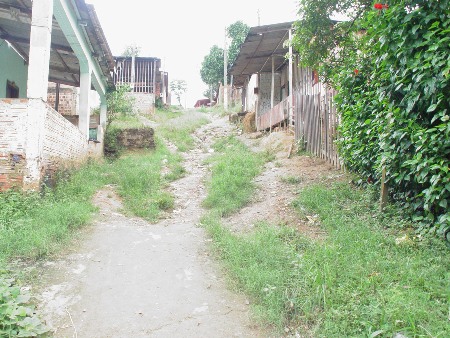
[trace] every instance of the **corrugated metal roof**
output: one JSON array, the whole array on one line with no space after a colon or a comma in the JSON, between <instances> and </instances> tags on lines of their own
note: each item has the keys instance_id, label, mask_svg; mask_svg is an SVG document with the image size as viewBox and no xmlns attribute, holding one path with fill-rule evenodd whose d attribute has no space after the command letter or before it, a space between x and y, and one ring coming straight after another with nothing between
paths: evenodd
<instances>
[{"instance_id":1,"label":"corrugated metal roof","mask_svg":"<svg viewBox=\"0 0 450 338\"><path fill-rule=\"evenodd\" d=\"M0 0L0 38L6 40L11 43L27 62L29 57L32 4L32 0ZM56 20L54 18L53 23L49 81L56 82L74 86L79 86L80 71L79 62ZM111 73L114 69L114 60L106 39L93 6L86 4L84 0L74 0L73 2L80 17L79 19L85 21L87 25L83 28L86 33L86 38L91 47L92 56L96 59L102 71L103 75L107 78L109 83L112 84L112 80Z\"/></svg>"},{"instance_id":2,"label":"corrugated metal roof","mask_svg":"<svg viewBox=\"0 0 450 338\"><path fill-rule=\"evenodd\" d=\"M230 72L234 77L234 84L238 86L243 84L247 77L257 73L272 72L272 57L274 57L275 69L278 70L287 61L285 57L289 50L288 46L285 46L285 41L289 40L289 29L292 28L293 22L282 23L270 25L260 26L250 28L249 32L245 40L241 46L240 51L232 67Z\"/></svg>"}]
</instances>

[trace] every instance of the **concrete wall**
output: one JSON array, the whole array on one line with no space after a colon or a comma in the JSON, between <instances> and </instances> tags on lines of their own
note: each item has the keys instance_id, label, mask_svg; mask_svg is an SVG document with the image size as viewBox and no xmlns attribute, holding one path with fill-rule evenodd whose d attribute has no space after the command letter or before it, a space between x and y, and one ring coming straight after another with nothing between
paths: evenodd
<instances>
[{"instance_id":1,"label":"concrete wall","mask_svg":"<svg viewBox=\"0 0 450 338\"><path fill-rule=\"evenodd\" d=\"M41 134L42 142L42 148L26 140L34 131L38 132L35 125L30 125L30 101L23 99L1 99L0 104L0 124L2 128L0 135L0 191L9 189L14 186L23 187L26 180L30 177L34 177L36 172L40 173L41 181L46 176L52 176L55 171L62 167L78 165L87 159L89 151L88 143L81 131L57 112L43 103L45 119L44 130ZM27 182L27 187L35 188L39 187L40 181ZM33 147L36 158L26 158L29 149Z\"/></svg>"},{"instance_id":2,"label":"concrete wall","mask_svg":"<svg viewBox=\"0 0 450 338\"><path fill-rule=\"evenodd\" d=\"M130 93L126 95L129 95L134 98L134 113L150 114L154 114L155 102L155 98L154 94L136 93Z\"/></svg>"},{"instance_id":3,"label":"concrete wall","mask_svg":"<svg viewBox=\"0 0 450 338\"><path fill-rule=\"evenodd\" d=\"M28 68L25 64L23 59L17 54L13 48L8 45L6 41L0 39L0 98L6 98L6 91L7 81L14 82L19 89L19 98L27 98L27 80Z\"/></svg>"},{"instance_id":4,"label":"concrete wall","mask_svg":"<svg viewBox=\"0 0 450 338\"><path fill-rule=\"evenodd\" d=\"M267 112L271 110L271 95L272 77L272 73L260 73L259 90L259 94L258 105L259 103L258 115L262 115ZM282 101L280 99L281 87L281 74L277 73L275 74L274 105L275 105Z\"/></svg>"},{"instance_id":5,"label":"concrete wall","mask_svg":"<svg viewBox=\"0 0 450 338\"><path fill-rule=\"evenodd\" d=\"M257 96L258 95L254 93L254 89L258 87L257 80L257 75L255 74L253 75L252 75L247 86L246 97L246 104L244 108L245 111L252 112L256 112Z\"/></svg>"}]
</instances>

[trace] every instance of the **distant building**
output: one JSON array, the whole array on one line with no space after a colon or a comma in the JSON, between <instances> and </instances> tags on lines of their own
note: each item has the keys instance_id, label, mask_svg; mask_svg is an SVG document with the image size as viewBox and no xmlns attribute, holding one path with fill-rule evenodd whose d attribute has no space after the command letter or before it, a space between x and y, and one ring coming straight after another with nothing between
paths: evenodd
<instances>
[{"instance_id":1,"label":"distant building","mask_svg":"<svg viewBox=\"0 0 450 338\"><path fill-rule=\"evenodd\" d=\"M115 61L115 67L114 82L115 86L126 85L130 86L132 93L131 95L135 98L135 109L141 113L150 114L154 112L155 105L157 100L161 100L161 104L168 104L169 102L168 73L160 70L161 62L160 58L150 57L114 57Z\"/></svg>"}]
</instances>

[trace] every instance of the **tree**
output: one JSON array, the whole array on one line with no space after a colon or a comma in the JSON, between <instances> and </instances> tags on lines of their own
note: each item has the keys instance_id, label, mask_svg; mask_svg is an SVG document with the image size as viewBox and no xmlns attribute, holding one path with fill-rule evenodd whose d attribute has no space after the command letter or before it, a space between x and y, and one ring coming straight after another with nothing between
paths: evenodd
<instances>
[{"instance_id":1,"label":"tree","mask_svg":"<svg viewBox=\"0 0 450 338\"><path fill-rule=\"evenodd\" d=\"M131 57L133 56L138 57L141 52L141 47L135 44L132 44L127 46L122 54L122 56L127 57Z\"/></svg>"},{"instance_id":2,"label":"tree","mask_svg":"<svg viewBox=\"0 0 450 338\"><path fill-rule=\"evenodd\" d=\"M229 67L231 67L236 59L239 53L241 44L243 43L247 35L250 27L241 21L238 21L227 27L227 34L231 41L230 45L228 49L228 57Z\"/></svg>"},{"instance_id":3,"label":"tree","mask_svg":"<svg viewBox=\"0 0 450 338\"><path fill-rule=\"evenodd\" d=\"M219 84L223 81L224 75L224 50L216 45L212 46L208 55L204 58L200 72L201 77L204 83L208 85L209 91L218 92ZM240 47L248 34L249 28L246 24L241 21L238 21L227 27L227 35L231 40L228 52L228 69L232 66L240 50Z\"/></svg>"},{"instance_id":4,"label":"tree","mask_svg":"<svg viewBox=\"0 0 450 338\"><path fill-rule=\"evenodd\" d=\"M200 73L202 81L210 87L213 91L218 92L219 85L223 80L224 54L224 50L216 45L212 46L208 55L206 55L202 63Z\"/></svg>"},{"instance_id":5,"label":"tree","mask_svg":"<svg viewBox=\"0 0 450 338\"><path fill-rule=\"evenodd\" d=\"M180 106L182 105L181 102L181 95L185 93L187 89L187 84L185 80L172 80L170 84L170 88L172 92L174 92L175 95Z\"/></svg>"},{"instance_id":6,"label":"tree","mask_svg":"<svg viewBox=\"0 0 450 338\"><path fill-rule=\"evenodd\" d=\"M294 25L295 32L293 39L293 46L299 56L301 65L318 70L322 78L328 82L332 81L332 74L346 59L353 58L355 53L360 49L357 32L361 30L360 19L369 11L373 8L373 0L299 0L299 19ZM339 17L345 16L347 20L338 22L332 19L333 16Z\"/></svg>"}]
</instances>

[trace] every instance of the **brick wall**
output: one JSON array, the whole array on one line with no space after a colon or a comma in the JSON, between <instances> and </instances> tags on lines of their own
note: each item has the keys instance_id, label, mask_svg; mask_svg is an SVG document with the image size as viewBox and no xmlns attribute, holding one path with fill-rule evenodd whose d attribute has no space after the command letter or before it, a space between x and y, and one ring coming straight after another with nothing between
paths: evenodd
<instances>
[{"instance_id":1,"label":"brick wall","mask_svg":"<svg viewBox=\"0 0 450 338\"><path fill-rule=\"evenodd\" d=\"M59 97L59 104L58 113L65 115L76 115L77 111L78 93L77 88L68 86L63 86L61 85ZM56 96L56 90L55 86L49 86L47 100L48 105L53 108L55 108Z\"/></svg>"},{"instance_id":2,"label":"brick wall","mask_svg":"<svg viewBox=\"0 0 450 338\"><path fill-rule=\"evenodd\" d=\"M27 99L0 99L0 191L9 189L13 187L24 187L24 178L28 178L31 170L41 174L41 180L44 174L52 176L56 168L79 164L88 157L88 143L84 136L78 128L74 126L56 111L42 103L45 110L45 127L42 133L43 141L41 150L26 139L37 125L29 125L30 103ZM36 158L27 158L27 150L31 147L36 147ZM38 187L40 182L29 183L29 187Z\"/></svg>"},{"instance_id":3,"label":"brick wall","mask_svg":"<svg viewBox=\"0 0 450 338\"><path fill-rule=\"evenodd\" d=\"M27 130L27 104L28 100L20 99L2 99L0 102L0 126L1 130L0 135L0 191L9 189L15 186L22 187L25 167L25 152L26 142L25 137Z\"/></svg>"},{"instance_id":4,"label":"brick wall","mask_svg":"<svg viewBox=\"0 0 450 338\"><path fill-rule=\"evenodd\" d=\"M45 135L43 151L43 164L46 175L52 176L55 171L59 168L68 166L77 165L85 161L88 154L88 143L85 137L78 128L60 114L50 107L47 107L45 126Z\"/></svg>"}]
</instances>

